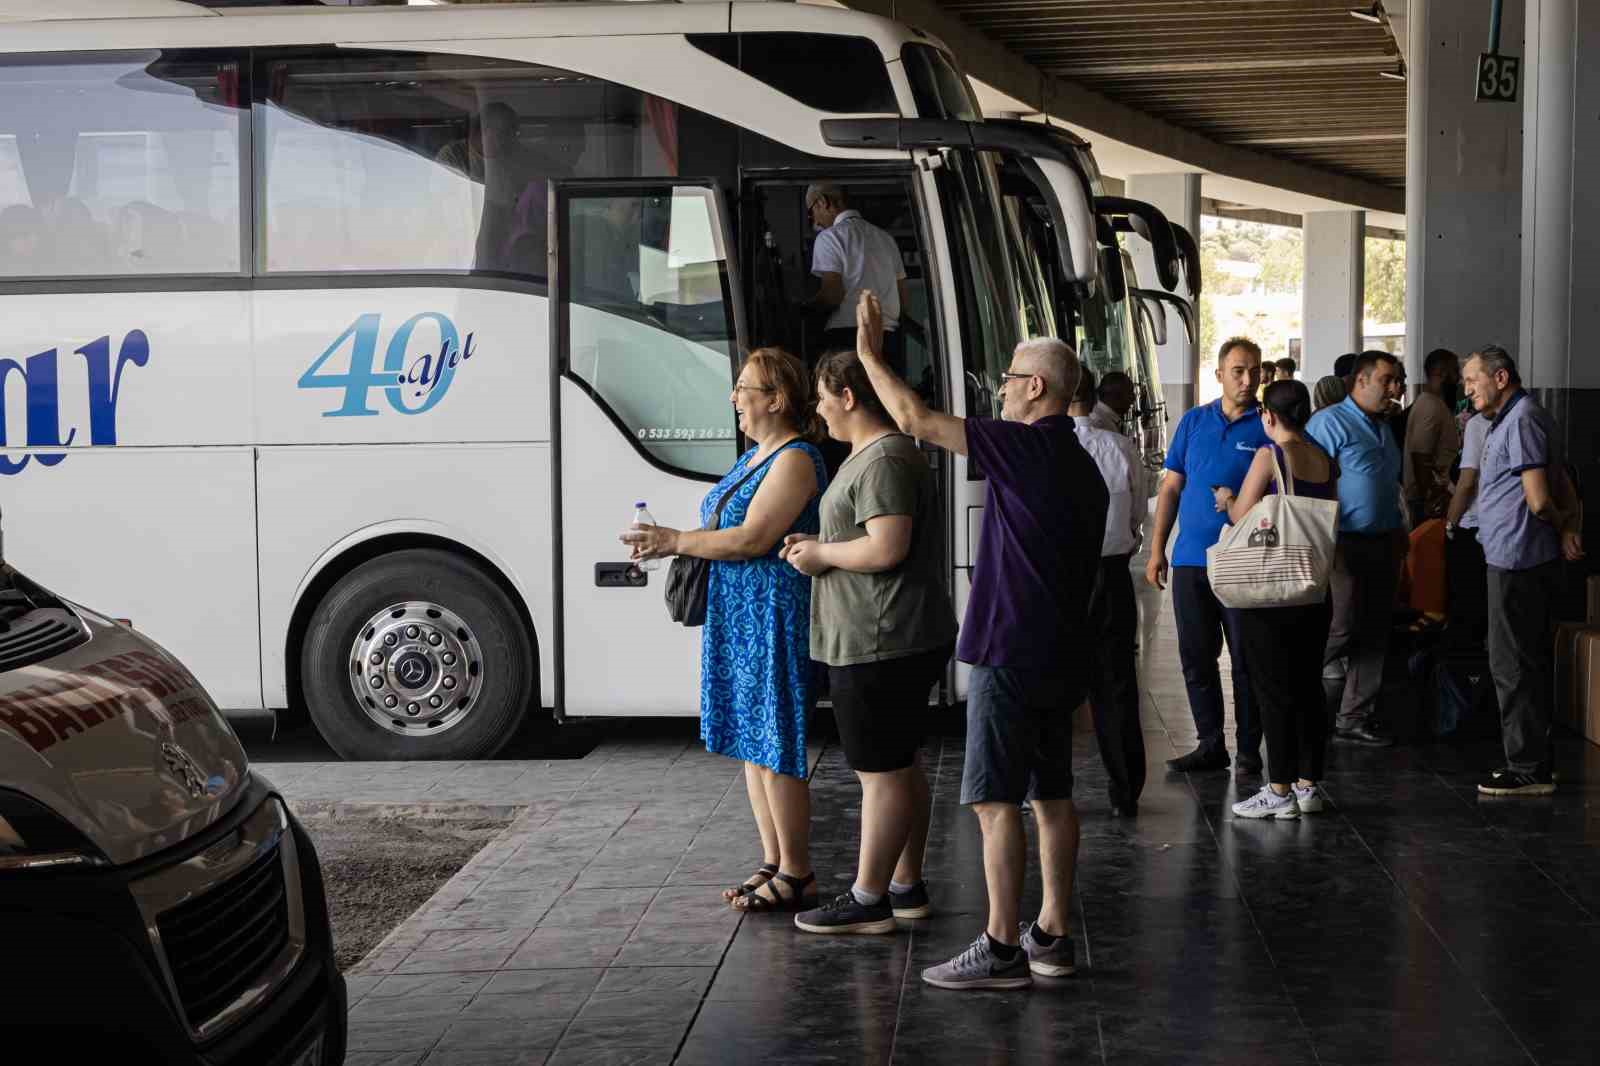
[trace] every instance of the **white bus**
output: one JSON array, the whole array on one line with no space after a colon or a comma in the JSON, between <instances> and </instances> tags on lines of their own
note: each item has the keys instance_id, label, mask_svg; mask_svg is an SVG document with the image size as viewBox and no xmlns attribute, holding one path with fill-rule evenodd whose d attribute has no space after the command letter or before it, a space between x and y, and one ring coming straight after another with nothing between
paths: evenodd
<instances>
[{"instance_id":1,"label":"white bus","mask_svg":"<svg viewBox=\"0 0 1600 1066\"><path fill-rule=\"evenodd\" d=\"M1097 177L1086 144L1041 124L981 122L969 86L939 42L898 23L840 10L779 3L562 5L228 10L169 16L9 23L0 39L0 491L11 555L62 594L104 605L173 650L226 709L306 710L337 752L356 758L475 758L496 752L533 708L567 717L692 715L698 704L698 634L669 623L656 576L629 567L617 536L641 498L665 524L693 523L700 498L740 452L728 395L740 353L766 343L816 356L822 323L802 315L811 235L801 198L807 182L829 179L900 243L912 293L905 328L907 378L946 410L989 413L1011 348L1027 332L1071 336L1098 370L1125 369L1148 389L1153 368L1126 337L1137 322L1107 283ZM929 452L945 495L950 576L958 608L965 602L984 487L960 460Z\"/></svg>"}]
</instances>

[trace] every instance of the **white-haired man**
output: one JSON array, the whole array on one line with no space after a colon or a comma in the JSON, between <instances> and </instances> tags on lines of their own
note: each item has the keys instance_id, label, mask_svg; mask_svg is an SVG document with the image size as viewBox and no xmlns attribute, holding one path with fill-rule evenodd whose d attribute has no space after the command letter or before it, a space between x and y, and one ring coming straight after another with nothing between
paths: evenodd
<instances>
[{"instance_id":1,"label":"white-haired man","mask_svg":"<svg viewBox=\"0 0 1600 1066\"><path fill-rule=\"evenodd\" d=\"M958 417L931 410L882 358L882 313L870 291L858 303L858 352L876 392L901 430L920 440L968 457L973 472L989 482L971 591L956 657L972 666L961 802L974 808L982 833L989 910L987 928L965 952L922 973L927 984L954 989L1026 987L1033 973L1063 977L1074 969L1070 900L1080 834L1072 794L1071 745L1072 715L1087 693L1088 673L1082 657L1064 656L1061 649L1084 644L1107 518L1108 493L1094 461L1079 442L1068 408L1080 368L1071 346L1050 337L1018 344L1001 386L1002 418ZM1018 922L1027 853L1020 806L1027 799L1038 826L1044 891L1039 916L1032 924Z\"/></svg>"}]
</instances>

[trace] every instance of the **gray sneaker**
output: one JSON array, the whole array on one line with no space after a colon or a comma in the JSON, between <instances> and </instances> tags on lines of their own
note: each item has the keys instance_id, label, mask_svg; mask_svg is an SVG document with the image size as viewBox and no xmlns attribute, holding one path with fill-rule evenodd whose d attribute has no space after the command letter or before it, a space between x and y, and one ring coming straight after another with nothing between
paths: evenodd
<instances>
[{"instance_id":1,"label":"gray sneaker","mask_svg":"<svg viewBox=\"0 0 1600 1066\"><path fill-rule=\"evenodd\" d=\"M1002 961L991 952L987 935L981 933L971 946L947 962L924 970L922 976L924 982L937 987L956 990L975 989L1010 989L1027 987L1032 984L1028 955L1020 949L1012 961Z\"/></svg>"},{"instance_id":2,"label":"gray sneaker","mask_svg":"<svg viewBox=\"0 0 1600 1066\"><path fill-rule=\"evenodd\" d=\"M1068 934L1060 936L1047 948L1033 938L1033 923L1021 922L1019 926L1021 946L1027 957L1031 972L1040 976L1055 977L1069 976L1075 972L1075 955L1074 942Z\"/></svg>"}]
</instances>

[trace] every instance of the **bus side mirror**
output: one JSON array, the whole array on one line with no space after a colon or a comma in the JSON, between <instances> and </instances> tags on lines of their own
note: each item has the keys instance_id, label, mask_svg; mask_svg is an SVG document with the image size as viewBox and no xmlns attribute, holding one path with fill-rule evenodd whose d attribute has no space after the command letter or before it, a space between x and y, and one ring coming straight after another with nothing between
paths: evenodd
<instances>
[{"instance_id":1,"label":"bus side mirror","mask_svg":"<svg viewBox=\"0 0 1600 1066\"><path fill-rule=\"evenodd\" d=\"M1134 289L1134 293L1139 298L1141 307L1159 308L1163 311L1162 320L1162 333L1165 334L1165 309L1169 307L1176 311L1183 325L1188 342L1192 347L1197 341L1198 325L1194 305L1189 301L1171 293L1148 289ZM1166 344L1164 337L1156 340L1156 344Z\"/></svg>"},{"instance_id":2,"label":"bus side mirror","mask_svg":"<svg viewBox=\"0 0 1600 1066\"><path fill-rule=\"evenodd\" d=\"M1177 242L1171 225L1164 214L1152 204L1123 197L1100 196L1094 199L1096 213L1108 218L1112 227L1119 232L1133 232L1147 239L1151 244L1159 282L1168 291L1175 290L1180 280L1180 260Z\"/></svg>"},{"instance_id":3,"label":"bus side mirror","mask_svg":"<svg viewBox=\"0 0 1600 1066\"><path fill-rule=\"evenodd\" d=\"M1171 227L1183 267L1184 276L1189 291L1188 295L1197 302L1201 293L1201 272L1200 255L1197 243L1193 235L1183 226L1173 223Z\"/></svg>"},{"instance_id":4,"label":"bus side mirror","mask_svg":"<svg viewBox=\"0 0 1600 1066\"><path fill-rule=\"evenodd\" d=\"M1161 347L1167 343L1167 319L1165 309L1159 302L1149 299L1143 290L1136 290L1139 295L1138 307L1149 327L1154 344Z\"/></svg>"},{"instance_id":5,"label":"bus side mirror","mask_svg":"<svg viewBox=\"0 0 1600 1066\"><path fill-rule=\"evenodd\" d=\"M1127 296L1127 286L1119 246L1114 244L1108 247L1104 245L1100 246L1100 282L1103 286L1106 298L1111 304L1120 303Z\"/></svg>"}]
</instances>

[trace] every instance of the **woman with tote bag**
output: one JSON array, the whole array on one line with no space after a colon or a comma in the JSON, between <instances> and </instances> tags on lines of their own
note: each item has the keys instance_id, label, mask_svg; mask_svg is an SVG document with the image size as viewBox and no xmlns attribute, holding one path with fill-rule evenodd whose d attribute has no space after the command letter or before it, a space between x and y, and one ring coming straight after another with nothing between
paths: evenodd
<instances>
[{"instance_id":1,"label":"woman with tote bag","mask_svg":"<svg viewBox=\"0 0 1600 1066\"><path fill-rule=\"evenodd\" d=\"M1287 380L1269 385L1262 400L1262 422L1271 443L1260 449L1236 496L1225 487L1217 490L1217 509L1225 511L1236 528L1234 543L1278 547L1278 536L1300 538L1307 571L1289 605L1241 604L1240 618L1255 703L1262 715L1268 750L1268 783L1258 794L1232 806L1239 817L1291 819L1324 809L1320 787L1326 743L1326 723L1321 683L1322 659L1332 619L1325 591L1337 512L1337 466L1327 453L1303 434L1311 412L1310 395L1302 382ZM1251 514L1266 497L1280 493L1307 501L1332 501L1331 508L1318 503L1296 508L1294 528L1284 521L1287 501L1278 501L1280 531ZM1272 586L1275 567L1270 563L1261 569L1262 586ZM1231 532L1225 531L1217 548L1226 551ZM1282 586L1295 585L1293 574ZM1319 583L1323 596L1314 596Z\"/></svg>"}]
</instances>

